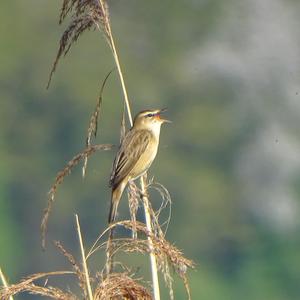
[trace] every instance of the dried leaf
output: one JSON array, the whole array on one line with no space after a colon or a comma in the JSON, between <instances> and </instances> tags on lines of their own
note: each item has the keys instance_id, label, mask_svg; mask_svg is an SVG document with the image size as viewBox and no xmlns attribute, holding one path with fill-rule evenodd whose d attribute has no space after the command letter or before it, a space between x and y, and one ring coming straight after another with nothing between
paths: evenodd
<instances>
[{"instance_id":1,"label":"dried leaf","mask_svg":"<svg viewBox=\"0 0 300 300\"><path fill-rule=\"evenodd\" d=\"M86 287L86 283L85 279L84 274L81 270L72 254L66 250L65 249L59 241L56 241L54 242L56 246L60 251L68 260L72 266L76 274L78 279L78 283L83 292L84 295L87 300L88 292Z\"/></svg>"}]
</instances>

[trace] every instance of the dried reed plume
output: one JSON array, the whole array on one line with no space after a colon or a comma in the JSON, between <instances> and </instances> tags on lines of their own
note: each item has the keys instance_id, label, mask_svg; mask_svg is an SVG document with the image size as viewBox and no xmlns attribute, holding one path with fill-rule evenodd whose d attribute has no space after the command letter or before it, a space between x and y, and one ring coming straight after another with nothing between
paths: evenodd
<instances>
[{"instance_id":1,"label":"dried reed plume","mask_svg":"<svg viewBox=\"0 0 300 300\"><path fill-rule=\"evenodd\" d=\"M73 157L67 164L65 168L57 174L55 181L48 194L48 204L44 211L41 224L42 241L42 245L43 249L45 249L46 243L46 234L49 216L52 208L52 206L55 200L55 195L58 187L63 181L66 176L70 174L72 169L83 159L89 156L95 152L101 150L111 150L113 146L112 144L98 144L100 145L95 145L88 147L82 152Z\"/></svg>"},{"instance_id":2,"label":"dried reed plume","mask_svg":"<svg viewBox=\"0 0 300 300\"><path fill-rule=\"evenodd\" d=\"M20 282L16 284L11 285L7 287L0 288L0 300L7 300L11 297L17 294L24 292L30 292L28 293L49 297L53 299L72 300L77 300L78 298L69 292L63 291L60 289L50 286L38 286L34 284L34 280L35 281L42 278L47 278L53 276L66 275L75 274L71 271L57 271L55 272L39 273L31 275L24 279Z\"/></svg>"},{"instance_id":3,"label":"dried reed plume","mask_svg":"<svg viewBox=\"0 0 300 300\"><path fill-rule=\"evenodd\" d=\"M87 258L88 258L98 250L106 248L108 242L100 243L105 234L118 226L122 226L127 229L134 230L144 235L145 239L136 239L124 238L114 239L111 244L110 255L114 256L121 251L130 253L134 252L141 253L149 253L153 250L149 249L149 244L147 238L151 239L153 245L154 253L157 259L159 270L163 273L166 284L170 292L170 298L173 299L172 281L173 281L169 268L169 264L182 279L188 295L188 299L191 299L189 286L186 275L188 268L195 268L194 262L184 257L181 251L173 245L168 242L164 237L160 236L158 237L148 230L145 224L137 221L119 221L109 226L98 238L88 253Z\"/></svg>"},{"instance_id":4,"label":"dried reed plume","mask_svg":"<svg viewBox=\"0 0 300 300\"><path fill-rule=\"evenodd\" d=\"M88 292L86 286L86 281L83 273L75 259L71 253L66 250L65 249L59 241L55 241L54 243L59 250L67 259L72 266L75 274L77 275L78 280L78 284L83 292L84 299L85 298L87 298L88 294Z\"/></svg>"},{"instance_id":5,"label":"dried reed plume","mask_svg":"<svg viewBox=\"0 0 300 300\"><path fill-rule=\"evenodd\" d=\"M6 300L15 295L24 292L49 297L53 299L70 300L84 299L95 300L122 299L129 299L133 300L140 299L150 300L154 299L143 281L137 278L124 266L125 271L117 273L113 273L105 277L101 274L99 281L93 291L90 282L95 282L95 279L90 277L86 262L93 253L99 249L105 246L106 241L99 246L96 246L109 230L117 226L121 226L132 230L134 225L135 226L138 232L146 237L151 237L155 250L155 254L158 259L160 269L164 267L164 263L169 268L169 262L180 276L186 281L186 272L188 267L193 268L195 264L190 260L186 259L179 250L164 239L156 238L153 234L149 232L145 224L138 222L135 224L131 221L123 221L113 224L103 232L86 257L84 253L81 233L78 218L76 215L77 231L79 238L79 242L82 254L82 263L79 265L73 255L64 248L60 242L54 242L61 253L65 256L72 267L73 271L60 271L34 274L20 281L19 283L5 286L0 289L0 300ZM115 253L122 251L127 252L149 253L150 250L147 239L137 239L133 240L129 239L114 239L113 248ZM65 291L53 286L48 285L48 277L57 276L62 275L73 275L83 295L76 295L69 291ZM42 286L36 284L35 281L46 277L46 283ZM172 282L171 276L168 272L169 279L168 283ZM186 285L187 290L189 294L188 284Z\"/></svg>"},{"instance_id":6,"label":"dried reed plume","mask_svg":"<svg viewBox=\"0 0 300 300\"><path fill-rule=\"evenodd\" d=\"M70 49L73 44L77 41L81 34L87 30L94 30L100 27L109 42L109 29L107 25L109 21L109 17L107 4L105 0L63 0L62 8L60 13L59 24L62 24L65 19L67 15L71 15L71 22L65 30L60 40L59 44L59 48L51 70L47 86L49 88L51 81L53 75L56 69L57 65L59 61L62 56L66 56Z\"/></svg>"},{"instance_id":7,"label":"dried reed plume","mask_svg":"<svg viewBox=\"0 0 300 300\"><path fill-rule=\"evenodd\" d=\"M138 299L143 300L153 300L151 293L142 285L137 280L133 280L132 275L127 273L113 273L101 282L98 286L95 291L95 300L114 299L123 299L134 300Z\"/></svg>"},{"instance_id":8,"label":"dried reed plume","mask_svg":"<svg viewBox=\"0 0 300 300\"><path fill-rule=\"evenodd\" d=\"M113 68L106 76L103 82L101 87L99 96L97 100L96 106L90 118L89 126L88 126L86 142L86 146L88 149L91 145L92 136L96 137L97 133L98 125L98 121L103 97L103 93L105 85L109 77L114 70ZM88 158L88 154L86 154L84 158L84 164L82 170L82 176L85 177L87 166Z\"/></svg>"},{"instance_id":9,"label":"dried reed plume","mask_svg":"<svg viewBox=\"0 0 300 300\"><path fill-rule=\"evenodd\" d=\"M171 264L179 275L185 274L188 268L194 268L195 266L194 262L184 257L182 252L173 245L168 242L165 238L161 237L157 237L152 233L148 231L147 227L142 223L137 220L135 225L133 221L123 221L117 222L108 227L104 233L109 229L113 228L117 226L123 226L124 228L132 230L134 225L138 231L146 236L151 238L155 247L155 254L161 262L166 256ZM120 239L114 241L116 242L115 247L131 252L135 251L144 252L148 252L149 250L145 240L138 240L137 244L134 241L131 245L132 240L128 239Z\"/></svg>"},{"instance_id":10,"label":"dried reed plume","mask_svg":"<svg viewBox=\"0 0 300 300\"><path fill-rule=\"evenodd\" d=\"M128 197L130 213L130 216L133 223L132 234L133 239L136 239L137 237L137 232L135 224L136 224L136 215L139 205L140 193L138 188L134 182L130 182L129 184L128 191Z\"/></svg>"}]
</instances>

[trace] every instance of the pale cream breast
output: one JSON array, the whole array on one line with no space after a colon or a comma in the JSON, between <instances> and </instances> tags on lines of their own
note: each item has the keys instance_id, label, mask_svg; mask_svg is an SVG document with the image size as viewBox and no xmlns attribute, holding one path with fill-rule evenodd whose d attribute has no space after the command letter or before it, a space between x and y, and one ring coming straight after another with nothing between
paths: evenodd
<instances>
[{"instance_id":1,"label":"pale cream breast","mask_svg":"<svg viewBox=\"0 0 300 300\"><path fill-rule=\"evenodd\" d=\"M139 177L145 173L151 165L155 158L157 153L158 147L158 141L157 139L154 135L152 140L149 144L147 148L141 156L133 168L130 172L129 177L130 175L130 180L133 180Z\"/></svg>"}]
</instances>

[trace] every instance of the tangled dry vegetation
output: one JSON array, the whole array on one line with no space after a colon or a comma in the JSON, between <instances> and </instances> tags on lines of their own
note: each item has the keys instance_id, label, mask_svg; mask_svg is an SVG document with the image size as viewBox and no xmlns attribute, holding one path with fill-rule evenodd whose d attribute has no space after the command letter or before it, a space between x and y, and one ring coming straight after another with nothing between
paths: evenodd
<instances>
[{"instance_id":1,"label":"tangled dry vegetation","mask_svg":"<svg viewBox=\"0 0 300 300\"><path fill-rule=\"evenodd\" d=\"M34 274L29 276L18 283L9 285L6 281L4 275L0 271L3 284L0 290L0 300L12 300L14 295L24 292L49 297L53 299L87 299L91 300L122 299L157 299L152 289L153 282L149 284L136 276L129 267L119 261L119 272L106 273L104 267L93 275L88 265L89 258L97 251L109 251L107 258L111 260L121 253L140 253L153 255L157 263L157 268L162 274L166 285L169 290L170 299L174 299L172 274L175 272L182 279L187 292L187 298L191 299L187 276L187 268L194 268L194 263L183 256L182 252L166 240L165 235L170 219L170 214L166 222L160 223L160 214L163 209L170 209L171 201L168 190L161 184L145 178L146 186L141 191L135 183L128 184L128 197L131 220L120 221L109 226L97 239L89 251L85 254L78 216L76 216L77 231L81 253L81 263L79 264L70 252L65 249L60 242L55 242L56 247L66 258L72 267L72 271L60 271ZM132 122L130 108L125 85L111 31L107 2L103 0L64 0L60 14L60 24L70 14L71 20L61 38L58 52L53 64L49 79L48 86L55 71L60 58L66 55L72 46L84 31L92 29L99 29L104 35L111 49L123 88L124 98L124 106L120 132L121 141L125 134L125 108L130 122ZM42 244L45 248L47 225L57 189L64 179L79 162L83 161L83 177L86 173L89 156L100 150L111 150L114 146L110 144L92 145L92 139L97 135L98 119L101 111L102 95L105 84L111 72L104 79L96 106L89 123L86 141L86 148L67 163L64 169L58 173L54 183L49 192L48 205L44 212L41 225L42 235ZM159 193L162 199L160 207L156 212L147 201L150 221L150 226L136 220L136 214L139 206L146 206L145 201L149 196L147 191L151 189ZM48 278L55 276L72 276L80 288L82 294L78 295L68 290L64 290L48 285ZM111 239L109 249L107 235L118 227L122 227L131 231L132 237ZM45 283L41 285L41 279L46 279Z\"/></svg>"}]
</instances>

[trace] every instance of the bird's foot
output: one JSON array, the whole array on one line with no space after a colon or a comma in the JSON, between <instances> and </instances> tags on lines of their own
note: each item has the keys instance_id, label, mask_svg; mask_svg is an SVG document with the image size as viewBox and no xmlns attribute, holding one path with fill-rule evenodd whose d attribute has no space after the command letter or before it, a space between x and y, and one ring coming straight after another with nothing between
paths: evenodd
<instances>
[{"instance_id":1,"label":"bird's foot","mask_svg":"<svg viewBox=\"0 0 300 300\"><path fill-rule=\"evenodd\" d=\"M139 190L139 194L141 199L146 198L150 197L148 196L150 195L146 192L142 192L144 191Z\"/></svg>"}]
</instances>

